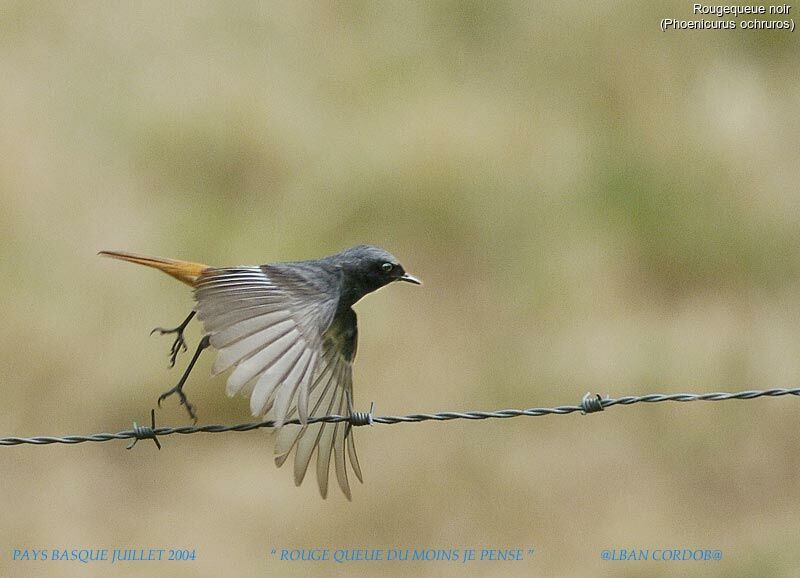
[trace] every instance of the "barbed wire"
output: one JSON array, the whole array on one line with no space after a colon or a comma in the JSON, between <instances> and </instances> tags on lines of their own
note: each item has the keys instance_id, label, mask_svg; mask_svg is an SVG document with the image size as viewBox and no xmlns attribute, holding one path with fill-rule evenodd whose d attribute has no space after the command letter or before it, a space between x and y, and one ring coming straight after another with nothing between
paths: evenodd
<instances>
[{"instance_id":1,"label":"barbed wire","mask_svg":"<svg viewBox=\"0 0 800 578\"><path fill-rule=\"evenodd\" d=\"M800 388L776 388L764 390L747 390L733 393L715 392L699 394L687 393L665 394L651 394L640 396L625 396L618 398L602 397L596 394L587 393L578 405L565 405L547 408L511 409L492 411L481 411L422 413L400 416L373 416L374 403L368 412L354 412L349 416L333 415L309 417L306 423L330 423L347 422L354 426L381 424L417 423L427 421L504 419L523 416L534 417L549 415L565 415L577 412L584 414L595 413L616 405L628 406L640 403L747 400L763 397L800 396ZM169 427L155 427L155 410L151 410L151 426L140 426L134 420L132 429L113 433L101 433L85 435L19 437L0 437L0 446L67 444L133 439L126 449L131 449L139 439L152 439L160 450L159 437L178 434L241 432L277 426L275 421L252 422L233 425L213 425ZM283 422L287 424L301 424L297 418Z\"/></svg>"}]
</instances>

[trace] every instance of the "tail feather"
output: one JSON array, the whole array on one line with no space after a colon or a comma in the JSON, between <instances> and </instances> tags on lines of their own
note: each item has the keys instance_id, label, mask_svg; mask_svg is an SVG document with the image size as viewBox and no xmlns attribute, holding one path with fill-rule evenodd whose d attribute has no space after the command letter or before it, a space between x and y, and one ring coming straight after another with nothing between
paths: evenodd
<instances>
[{"instance_id":1,"label":"tail feather","mask_svg":"<svg viewBox=\"0 0 800 578\"><path fill-rule=\"evenodd\" d=\"M198 278L209 266L203 264L157 257L144 256L120 251L100 251L99 254L105 256L146 266L158 269L177 279L182 282L194 287Z\"/></svg>"}]
</instances>

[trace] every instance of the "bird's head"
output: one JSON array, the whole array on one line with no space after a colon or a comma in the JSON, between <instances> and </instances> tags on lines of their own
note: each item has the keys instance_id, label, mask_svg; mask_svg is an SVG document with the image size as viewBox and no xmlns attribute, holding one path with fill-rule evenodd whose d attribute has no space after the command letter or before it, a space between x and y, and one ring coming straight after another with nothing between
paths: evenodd
<instances>
[{"instance_id":1,"label":"bird's head","mask_svg":"<svg viewBox=\"0 0 800 578\"><path fill-rule=\"evenodd\" d=\"M419 285L423 284L419 279L405 272L404 268L392 254L378 247L365 245L358 245L345 250L336 256L344 274L345 285L353 290L353 302L357 301L362 296L395 281L403 281Z\"/></svg>"}]
</instances>

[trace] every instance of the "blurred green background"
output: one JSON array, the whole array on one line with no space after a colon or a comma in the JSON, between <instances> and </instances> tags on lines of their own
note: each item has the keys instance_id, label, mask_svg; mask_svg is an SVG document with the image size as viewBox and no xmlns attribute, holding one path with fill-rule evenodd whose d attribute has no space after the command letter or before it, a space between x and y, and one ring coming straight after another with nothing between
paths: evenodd
<instances>
[{"instance_id":1,"label":"blurred green background","mask_svg":"<svg viewBox=\"0 0 800 578\"><path fill-rule=\"evenodd\" d=\"M189 357L166 369L170 338L147 337L151 327L180 322L192 304L189 290L163 274L95 257L97 250L113 248L229 266L318 257L357 243L375 243L393 252L426 285L389 287L358 304L361 337L355 373L357 406L384 414L575 404L586 391L618 395L798 386L800 371L800 127L797 35L779 31L660 32L662 17L690 18L691 3L595 2L19 2L0 5L0 344L4 404L0 405L0 434L21 436L118 431L146 421L158 395L173 384ZM365 481L350 504L337 492L323 502L312 479L295 489L290 469L276 470L268 432L164 437L162 452L144 442L128 453L124 443L0 448L0 573L8 575L392 575L796 576L800 571L800 458L796 399L639 406L588 416L377 426L356 431ZM272 547L482 548L536 548L535 557L516 563L335 565L278 563L268 555ZM13 548L119 548L196 548L198 562L112 565L12 562ZM204 424L250 421L247 400L224 396L225 375L210 379L211 355L201 361L187 388ZM719 548L725 557L718 563L601 562L602 548ZM162 426L187 423L184 410L171 399L157 415Z\"/></svg>"}]
</instances>

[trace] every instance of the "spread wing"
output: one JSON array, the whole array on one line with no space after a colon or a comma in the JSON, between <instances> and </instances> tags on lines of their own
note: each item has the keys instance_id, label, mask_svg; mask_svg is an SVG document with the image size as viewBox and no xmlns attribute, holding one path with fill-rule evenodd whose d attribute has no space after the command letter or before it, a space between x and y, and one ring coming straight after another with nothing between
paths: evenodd
<instances>
[{"instance_id":1,"label":"spread wing","mask_svg":"<svg viewBox=\"0 0 800 578\"><path fill-rule=\"evenodd\" d=\"M277 465L281 467L294 447L295 451L295 482L299 485L303 480L313 453L317 448L317 475L321 494L326 497L330 459L333 454L337 479L345 495L351 498L346 468L346 456L359 480L361 476L350 424L305 424L309 415L347 414L352 406L352 364L357 342L356 314L351 310L337 316L338 296L338 278L326 277L329 273L302 267L265 265L260 267L209 268L198 278L195 291L196 310L213 347L219 351L214 364L214 374L234 368L227 381L227 393L249 395L252 414L275 420L278 426L275 448ZM299 418L303 425L283 424L285 420Z\"/></svg>"}]
</instances>

